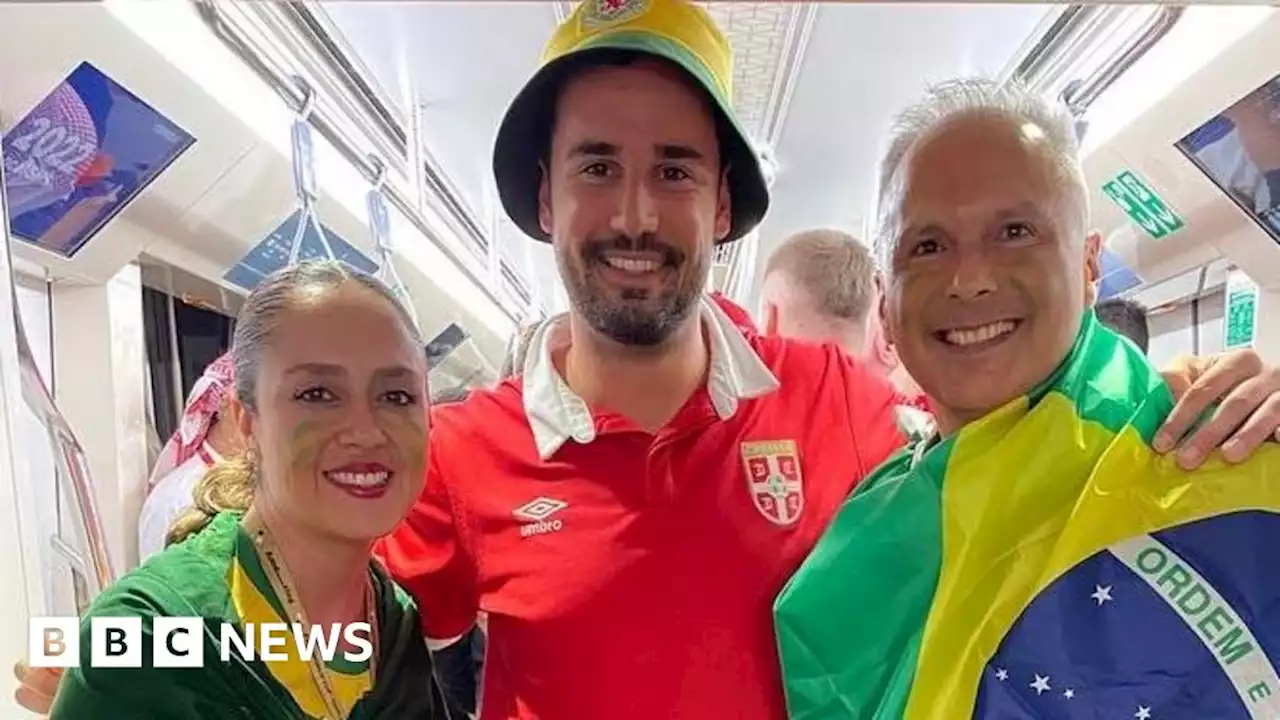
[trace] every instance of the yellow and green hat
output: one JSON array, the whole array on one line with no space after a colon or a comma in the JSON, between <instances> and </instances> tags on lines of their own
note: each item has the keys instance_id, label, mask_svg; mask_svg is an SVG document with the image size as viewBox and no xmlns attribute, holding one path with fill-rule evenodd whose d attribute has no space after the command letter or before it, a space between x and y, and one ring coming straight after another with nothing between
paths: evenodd
<instances>
[{"instance_id":1,"label":"yellow and green hat","mask_svg":"<svg viewBox=\"0 0 1280 720\"><path fill-rule=\"evenodd\" d=\"M594 63L593 59L619 50L650 54L675 64L706 92L719 119L721 152L726 153L732 212L731 229L724 242L735 240L749 232L763 219L769 204L769 192L754 148L732 110L733 59L729 43L705 10L685 0L585 0L558 28L544 51L541 66L513 101L501 124L495 145L493 165L499 196L508 215L529 236L544 241L551 240L538 223L538 193L541 177L540 164L551 138L553 111L562 83L576 70Z\"/></svg>"}]
</instances>

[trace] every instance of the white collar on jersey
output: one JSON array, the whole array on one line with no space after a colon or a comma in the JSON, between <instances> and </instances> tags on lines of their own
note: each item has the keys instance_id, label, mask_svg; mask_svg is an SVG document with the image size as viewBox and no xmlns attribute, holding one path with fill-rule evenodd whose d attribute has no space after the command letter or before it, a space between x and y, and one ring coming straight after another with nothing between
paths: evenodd
<instances>
[{"instance_id":1,"label":"white collar on jersey","mask_svg":"<svg viewBox=\"0 0 1280 720\"><path fill-rule=\"evenodd\" d=\"M570 389L554 366L551 353L569 342L566 315L560 315L545 320L535 332L523 365L523 406L541 458L548 459L570 438L583 445L592 442L596 435L594 421L585 402ZM707 386L715 412L722 420L730 418L736 413L740 400L762 396L778 389L779 382L725 312L709 297L703 296L698 310L710 342L710 369Z\"/></svg>"}]
</instances>

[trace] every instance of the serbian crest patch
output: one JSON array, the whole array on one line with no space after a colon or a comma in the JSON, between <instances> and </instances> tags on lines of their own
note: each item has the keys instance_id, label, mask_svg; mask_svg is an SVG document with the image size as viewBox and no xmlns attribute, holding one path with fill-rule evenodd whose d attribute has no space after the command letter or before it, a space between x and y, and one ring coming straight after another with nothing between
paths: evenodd
<instances>
[{"instance_id":1,"label":"serbian crest patch","mask_svg":"<svg viewBox=\"0 0 1280 720\"><path fill-rule=\"evenodd\" d=\"M804 497L802 476L797 445L793 439L742 443L740 447L750 494L756 509L770 521L780 526L791 526L799 519L804 507Z\"/></svg>"},{"instance_id":2,"label":"serbian crest patch","mask_svg":"<svg viewBox=\"0 0 1280 720\"><path fill-rule=\"evenodd\" d=\"M650 0L587 0L582 19L583 24L590 29L601 29L625 23L645 13L649 8Z\"/></svg>"}]
</instances>

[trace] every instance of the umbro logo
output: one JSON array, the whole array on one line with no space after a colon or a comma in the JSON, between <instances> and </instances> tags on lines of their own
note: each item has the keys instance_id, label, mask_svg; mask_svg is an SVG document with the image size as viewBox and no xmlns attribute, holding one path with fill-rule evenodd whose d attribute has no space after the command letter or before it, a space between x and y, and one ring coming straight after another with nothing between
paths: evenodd
<instances>
[{"instance_id":1,"label":"umbro logo","mask_svg":"<svg viewBox=\"0 0 1280 720\"><path fill-rule=\"evenodd\" d=\"M520 528L521 537L527 537L559 531L563 526L562 519L552 518L555 514L568 507L567 502L545 497L538 497L532 501L514 510L513 515L518 519L526 522Z\"/></svg>"}]
</instances>

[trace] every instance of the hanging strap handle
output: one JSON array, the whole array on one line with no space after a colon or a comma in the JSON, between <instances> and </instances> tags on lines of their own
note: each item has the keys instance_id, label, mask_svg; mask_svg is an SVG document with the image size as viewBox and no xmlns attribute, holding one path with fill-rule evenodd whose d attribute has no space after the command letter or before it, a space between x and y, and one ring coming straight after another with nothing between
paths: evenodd
<instances>
[{"instance_id":1,"label":"hanging strap handle","mask_svg":"<svg viewBox=\"0 0 1280 720\"><path fill-rule=\"evenodd\" d=\"M415 324L420 327L418 316L404 284L396 271L390 231L390 216L382 189L385 185L387 172L385 163L376 156L370 154L368 158L374 170L375 174L372 186L365 197L370 231L378 257L379 265L376 277L388 287L398 297Z\"/></svg>"},{"instance_id":2,"label":"hanging strap handle","mask_svg":"<svg viewBox=\"0 0 1280 720\"><path fill-rule=\"evenodd\" d=\"M304 99L291 130L294 187L299 209L299 220L290 243L288 266L295 265L299 262L303 243L309 227L314 228L328 259L336 258L323 227L319 222L315 207L319 194L314 165L314 147L310 118L316 102L316 94L307 82L298 76L294 76L294 81L303 93Z\"/></svg>"},{"instance_id":3,"label":"hanging strap handle","mask_svg":"<svg viewBox=\"0 0 1280 720\"><path fill-rule=\"evenodd\" d=\"M375 171L375 175L372 186L367 194L366 201L370 230L374 243L375 248L384 263L388 263L391 255L391 248L389 215L382 191L386 181L386 166L377 156L369 155L369 160Z\"/></svg>"}]
</instances>

